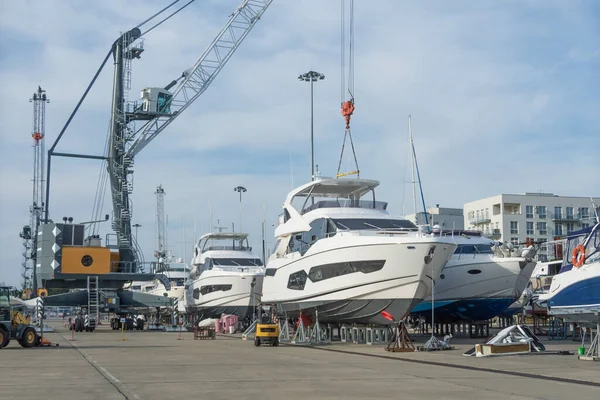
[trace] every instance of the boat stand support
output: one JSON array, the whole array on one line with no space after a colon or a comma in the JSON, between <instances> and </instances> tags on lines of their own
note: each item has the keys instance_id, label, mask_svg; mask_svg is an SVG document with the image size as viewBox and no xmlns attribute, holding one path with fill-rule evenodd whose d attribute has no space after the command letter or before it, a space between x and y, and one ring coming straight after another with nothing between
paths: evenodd
<instances>
[{"instance_id":1,"label":"boat stand support","mask_svg":"<svg viewBox=\"0 0 600 400\"><path fill-rule=\"evenodd\" d=\"M600 361L600 321L597 325L595 335L591 342L591 344L584 356L578 356L579 360L590 361ZM594 335L594 333L592 332L589 334Z\"/></svg>"},{"instance_id":2,"label":"boat stand support","mask_svg":"<svg viewBox=\"0 0 600 400\"><path fill-rule=\"evenodd\" d=\"M395 352L415 352L416 350L414 345L408 334L406 326L404 321L398 321L393 328L393 332L392 337L388 344L385 348L386 351Z\"/></svg>"}]
</instances>

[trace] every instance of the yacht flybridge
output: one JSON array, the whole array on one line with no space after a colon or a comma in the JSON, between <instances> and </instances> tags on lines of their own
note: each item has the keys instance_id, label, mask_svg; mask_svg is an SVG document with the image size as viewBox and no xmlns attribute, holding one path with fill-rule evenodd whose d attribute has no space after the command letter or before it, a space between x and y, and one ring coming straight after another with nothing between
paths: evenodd
<instances>
[{"instance_id":1,"label":"yacht flybridge","mask_svg":"<svg viewBox=\"0 0 600 400\"><path fill-rule=\"evenodd\" d=\"M264 272L263 262L253 254L248 242L246 233L215 232L207 234L201 237L194 249L190 279L186 287L185 295L187 312L202 318L218 317L222 314L234 314L242 318L251 316L253 308L260 303L260 295L262 287Z\"/></svg>"},{"instance_id":2,"label":"yacht flybridge","mask_svg":"<svg viewBox=\"0 0 600 400\"><path fill-rule=\"evenodd\" d=\"M380 184L376 180L319 178L292 191L283 205L284 211L275 233L277 240L276 249L268 260L261 301L265 304L275 304L289 315L318 313L319 320L326 322L353 322L385 324L390 322L381 316L382 310L390 313L397 319L401 319L417 304L430 295L432 278L437 280L442 269L457 247L448 239L424 234L412 222L400 217L393 217L386 211L387 203L375 200L375 188Z\"/></svg>"}]
</instances>

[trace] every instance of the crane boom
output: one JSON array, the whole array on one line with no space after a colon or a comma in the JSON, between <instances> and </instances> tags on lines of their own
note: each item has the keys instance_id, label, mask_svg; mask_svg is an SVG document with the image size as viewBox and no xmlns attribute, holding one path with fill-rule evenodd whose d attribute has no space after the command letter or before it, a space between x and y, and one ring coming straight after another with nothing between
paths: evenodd
<instances>
[{"instance_id":1,"label":"crane boom","mask_svg":"<svg viewBox=\"0 0 600 400\"><path fill-rule=\"evenodd\" d=\"M134 157L205 91L273 0L243 0L216 37L192 67L183 72L181 76L163 88L152 87L143 89L141 105L136 102L128 102L126 97L131 81L131 61L139 57L144 50L140 40L142 33L137 27L125 33L113 44L114 74L110 137L107 164L113 203L113 215L112 226L117 235L117 245L119 249L119 270L132 271L137 270L137 262L140 258L139 249L131 233L132 206L130 196L133 190L132 180ZM142 126L136 130L135 121L143 121Z\"/></svg>"},{"instance_id":2,"label":"crane boom","mask_svg":"<svg viewBox=\"0 0 600 400\"><path fill-rule=\"evenodd\" d=\"M179 79L172 82L162 91L163 97L162 104L159 97L160 93L153 99L150 88L145 90L148 97L143 99L146 103L140 108L136 106L132 118L148 121L132 135L135 139L128 150L128 156L132 158L165 129L178 116L206 90L272 2L272 0L243 0L216 37L192 67L182 73ZM172 93L168 92L169 87L175 87ZM151 103L156 101L156 105Z\"/></svg>"}]
</instances>

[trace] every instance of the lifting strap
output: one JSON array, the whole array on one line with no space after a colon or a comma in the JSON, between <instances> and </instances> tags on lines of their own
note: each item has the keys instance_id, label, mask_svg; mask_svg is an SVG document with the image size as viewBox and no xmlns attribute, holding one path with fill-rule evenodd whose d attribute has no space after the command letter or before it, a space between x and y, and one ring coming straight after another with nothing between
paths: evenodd
<instances>
[{"instance_id":1,"label":"lifting strap","mask_svg":"<svg viewBox=\"0 0 600 400\"><path fill-rule=\"evenodd\" d=\"M345 31L345 4L346 0L341 0L341 113L345 120L345 130L343 143L342 147L336 176L337 178L354 174L360 177L360 172L351 133L350 126L351 117L355 109L354 98L354 18L354 0L349 0L350 5L349 16L349 47L348 70L348 82L347 89L350 99L346 101L346 83L345 79L346 69L345 48L346 44ZM350 172L340 172L347 137L350 142L356 169Z\"/></svg>"}]
</instances>

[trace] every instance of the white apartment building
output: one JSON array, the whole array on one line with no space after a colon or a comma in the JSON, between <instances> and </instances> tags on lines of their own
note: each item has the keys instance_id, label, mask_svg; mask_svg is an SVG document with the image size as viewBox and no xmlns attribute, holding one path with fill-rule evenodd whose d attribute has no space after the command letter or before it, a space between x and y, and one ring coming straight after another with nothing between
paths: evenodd
<instances>
[{"instance_id":1,"label":"white apartment building","mask_svg":"<svg viewBox=\"0 0 600 400\"><path fill-rule=\"evenodd\" d=\"M492 239L515 244L524 243L528 241L543 242L559 239L572 232L593 225L595 215L590 197L574 197L560 196L550 193L526 193L524 194L502 194L464 204L464 223L467 229L479 230ZM600 198L595 196L594 200L597 208L600 204Z\"/></svg>"},{"instance_id":2,"label":"white apartment building","mask_svg":"<svg viewBox=\"0 0 600 400\"><path fill-rule=\"evenodd\" d=\"M427 213L428 221L430 226L438 225L445 230L464 230L464 222L463 209L455 208L440 207L437 203L436 206L427 208ZM417 225L423 225L426 223L425 212L420 212L418 213L405 216L405 218L413 222L416 221Z\"/></svg>"}]
</instances>

